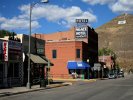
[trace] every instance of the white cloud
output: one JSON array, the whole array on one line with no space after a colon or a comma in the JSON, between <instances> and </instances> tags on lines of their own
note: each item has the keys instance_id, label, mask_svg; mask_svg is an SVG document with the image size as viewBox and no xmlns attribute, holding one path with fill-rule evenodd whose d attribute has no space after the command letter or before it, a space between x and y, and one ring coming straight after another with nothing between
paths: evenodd
<instances>
[{"instance_id":1,"label":"white cloud","mask_svg":"<svg viewBox=\"0 0 133 100\"><path fill-rule=\"evenodd\" d=\"M91 22L95 22L97 19L95 15L92 15L94 14L88 11L82 11L79 7L75 6L64 8L60 7L56 5L44 5L46 6L41 5L37 5L33 8L32 13L32 18L35 19L45 18L46 19L49 21L56 22L56 23L60 23L62 22L58 22L63 19L64 20L63 23L66 23L62 25L66 25L67 22L68 25L66 26L70 26L74 24L75 23L75 19L78 18L85 18L89 19L90 24ZM24 14L19 16L21 18L25 18L29 16L27 15L29 11L27 10L29 9L28 5L23 5L25 6L21 6L20 9Z\"/></svg>"},{"instance_id":2,"label":"white cloud","mask_svg":"<svg viewBox=\"0 0 133 100\"><path fill-rule=\"evenodd\" d=\"M16 17L15 17L11 19L7 19L2 22L4 23L1 23L1 28L4 29L10 29L8 30L17 29L27 29L29 26L29 20L21 19L20 19ZM31 26L32 24L32 28L36 28L39 27L39 23L36 21L32 21ZM4 19L5 19L5 18L4 17Z\"/></svg>"},{"instance_id":3,"label":"white cloud","mask_svg":"<svg viewBox=\"0 0 133 100\"><path fill-rule=\"evenodd\" d=\"M4 17L0 17L0 23L5 22L7 19Z\"/></svg>"},{"instance_id":4,"label":"white cloud","mask_svg":"<svg viewBox=\"0 0 133 100\"><path fill-rule=\"evenodd\" d=\"M104 5L108 5L109 8L114 12L119 13L132 12L133 12L133 0L82 0L82 1L91 5L96 5L97 4Z\"/></svg>"},{"instance_id":5,"label":"white cloud","mask_svg":"<svg viewBox=\"0 0 133 100\"><path fill-rule=\"evenodd\" d=\"M122 13L127 12L133 12L133 0L118 0L117 2L110 6L110 8L111 8L113 12L118 12Z\"/></svg>"},{"instance_id":6,"label":"white cloud","mask_svg":"<svg viewBox=\"0 0 133 100\"><path fill-rule=\"evenodd\" d=\"M113 3L113 2L117 0L82 0L82 1L92 5L99 4L101 5Z\"/></svg>"},{"instance_id":7,"label":"white cloud","mask_svg":"<svg viewBox=\"0 0 133 100\"><path fill-rule=\"evenodd\" d=\"M69 27L75 24L75 19L78 18L85 18L89 20L89 23L95 22L97 19L96 17L92 12L88 11L82 11L79 7L75 6L65 8L61 7L60 7L57 5L35 5L32 10L32 28L38 28L40 26L38 20L38 19L42 18L43 19L49 20L48 21L56 23L60 25L65 25L63 26ZM29 7L30 9L29 5L22 5L19 9L21 12L21 14L16 17L10 18L12 19L7 19L3 17L0 17L0 19L1 25L0 23L1 28L12 29L27 29L29 26Z\"/></svg>"}]
</instances>

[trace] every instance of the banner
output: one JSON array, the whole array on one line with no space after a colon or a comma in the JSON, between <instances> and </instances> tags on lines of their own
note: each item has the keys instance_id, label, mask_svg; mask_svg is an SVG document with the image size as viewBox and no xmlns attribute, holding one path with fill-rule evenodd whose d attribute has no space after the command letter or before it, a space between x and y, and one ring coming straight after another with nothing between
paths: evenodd
<instances>
[{"instance_id":1,"label":"banner","mask_svg":"<svg viewBox=\"0 0 133 100\"><path fill-rule=\"evenodd\" d=\"M4 61L8 61L8 42L4 41L3 44L3 55Z\"/></svg>"}]
</instances>

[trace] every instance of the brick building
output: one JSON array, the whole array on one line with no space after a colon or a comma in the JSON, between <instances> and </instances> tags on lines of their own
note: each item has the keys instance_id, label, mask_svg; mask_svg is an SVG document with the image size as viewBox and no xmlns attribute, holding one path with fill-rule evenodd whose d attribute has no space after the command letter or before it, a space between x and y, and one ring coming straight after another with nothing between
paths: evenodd
<instances>
[{"instance_id":1,"label":"brick building","mask_svg":"<svg viewBox=\"0 0 133 100\"><path fill-rule=\"evenodd\" d=\"M50 60L54 65L50 70L50 74L51 73L53 77L57 78L70 78L71 71L70 68L78 72L76 73L82 74L86 74L85 76L87 79L88 75L88 70L89 70L87 66L93 66L94 62L98 62L98 37L96 32L91 28L87 26L86 28L85 26L86 32L86 36L84 37L76 37L76 33L77 29L75 27L69 30L70 31L51 33L53 34L35 34L33 35L34 37L42 39L46 41L45 48L45 54ZM75 62L77 66L78 67L73 68L71 68L68 66L70 62ZM87 60L89 61L89 65L87 65ZM74 67L74 63L71 63L72 65ZM79 68L80 66L81 68L81 69ZM82 67L85 66L84 68Z\"/></svg>"},{"instance_id":2,"label":"brick building","mask_svg":"<svg viewBox=\"0 0 133 100\"><path fill-rule=\"evenodd\" d=\"M112 56L106 56L102 55L104 56L99 56L99 62L101 62L105 63L105 65L108 69L112 70L110 69L114 69L114 60Z\"/></svg>"},{"instance_id":3,"label":"brick building","mask_svg":"<svg viewBox=\"0 0 133 100\"><path fill-rule=\"evenodd\" d=\"M20 42L11 40L7 40L3 38L0 38L3 40L0 40L0 57L1 55L0 60L0 88L3 88L15 86L20 86L24 83L22 83L23 77L23 73L22 68L23 70L22 61L22 44Z\"/></svg>"}]
</instances>

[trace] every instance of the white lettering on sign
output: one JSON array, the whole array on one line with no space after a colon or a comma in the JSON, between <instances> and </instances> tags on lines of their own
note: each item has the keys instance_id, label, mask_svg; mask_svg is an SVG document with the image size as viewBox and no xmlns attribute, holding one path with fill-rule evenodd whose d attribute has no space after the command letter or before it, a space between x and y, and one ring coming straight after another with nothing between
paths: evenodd
<instances>
[{"instance_id":1,"label":"white lettering on sign","mask_svg":"<svg viewBox=\"0 0 133 100\"><path fill-rule=\"evenodd\" d=\"M82 27L80 28L76 28L76 31L87 31L87 27Z\"/></svg>"},{"instance_id":2,"label":"white lettering on sign","mask_svg":"<svg viewBox=\"0 0 133 100\"><path fill-rule=\"evenodd\" d=\"M88 27L77 27L76 30L75 37L78 38L87 38L88 31Z\"/></svg>"},{"instance_id":3,"label":"white lettering on sign","mask_svg":"<svg viewBox=\"0 0 133 100\"><path fill-rule=\"evenodd\" d=\"M88 19L76 19L76 23L88 23Z\"/></svg>"},{"instance_id":4,"label":"white lettering on sign","mask_svg":"<svg viewBox=\"0 0 133 100\"><path fill-rule=\"evenodd\" d=\"M87 33L85 32L76 32L76 38L86 38L87 37Z\"/></svg>"},{"instance_id":5,"label":"white lettering on sign","mask_svg":"<svg viewBox=\"0 0 133 100\"><path fill-rule=\"evenodd\" d=\"M8 42L3 42L3 51L4 61L8 61Z\"/></svg>"},{"instance_id":6,"label":"white lettering on sign","mask_svg":"<svg viewBox=\"0 0 133 100\"><path fill-rule=\"evenodd\" d=\"M82 67L83 66L81 62L77 62L77 66L80 67Z\"/></svg>"},{"instance_id":7,"label":"white lettering on sign","mask_svg":"<svg viewBox=\"0 0 133 100\"><path fill-rule=\"evenodd\" d=\"M118 21L118 24L126 24L126 20L121 20L123 21Z\"/></svg>"}]
</instances>

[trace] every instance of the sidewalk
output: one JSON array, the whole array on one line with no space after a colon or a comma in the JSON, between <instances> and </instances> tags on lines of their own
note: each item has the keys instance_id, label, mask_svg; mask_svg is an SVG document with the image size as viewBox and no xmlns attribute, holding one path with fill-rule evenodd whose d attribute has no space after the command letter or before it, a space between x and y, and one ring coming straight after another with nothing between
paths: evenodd
<instances>
[{"instance_id":1,"label":"sidewalk","mask_svg":"<svg viewBox=\"0 0 133 100\"><path fill-rule=\"evenodd\" d=\"M79 81L90 82L94 82L98 79L63 79L57 78L53 78L53 81L57 81L70 82L75 82Z\"/></svg>"},{"instance_id":2,"label":"sidewalk","mask_svg":"<svg viewBox=\"0 0 133 100\"><path fill-rule=\"evenodd\" d=\"M54 88L64 86L72 85L72 83L68 82L64 82L62 83L58 84L60 83L56 84L52 84L48 85L47 86L43 88L44 87L40 88L40 85L35 85L30 88L32 89L28 89L25 87L16 87L5 89L0 89L0 97L8 96L18 94L30 92L42 90Z\"/></svg>"}]
</instances>

